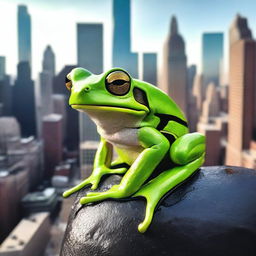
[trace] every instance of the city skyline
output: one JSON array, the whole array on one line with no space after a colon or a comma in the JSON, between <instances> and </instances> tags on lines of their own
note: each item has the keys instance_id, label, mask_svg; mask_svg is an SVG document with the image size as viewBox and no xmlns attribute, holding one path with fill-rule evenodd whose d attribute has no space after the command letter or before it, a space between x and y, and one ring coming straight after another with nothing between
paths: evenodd
<instances>
[{"instance_id":1,"label":"city skyline","mask_svg":"<svg viewBox=\"0 0 256 256\"><path fill-rule=\"evenodd\" d=\"M195 23L191 22L191 29L189 33L184 25L191 17L195 7L191 8L191 13L184 16L179 13L177 6L186 0L172 0L175 12L171 13L161 12L163 6L168 6L167 0L158 1L161 17L157 23L149 12L146 20L141 21L142 26L136 26L140 7L146 0L85 0L85 5L80 0L76 1L76 6L68 9L68 0L58 0L44 4L40 1L25 0L22 4L14 0L9 0L16 8L16 19L7 18L18 22L13 30L1 32L7 35L9 40L1 40L0 49L5 49L4 44L8 41L12 54L16 51L20 58L13 61L9 54L0 54L0 198L10 197L10 200L3 200L3 205L0 211L0 242L4 241L4 246L0 250L16 251L16 247L8 247L9 242L16 243L19 239L13 240L17 228L24 231L23 245L18 247L19 252L26 255L27 244L31 248L31 244L46 251L45 255L56 255L61 246L61 242L71 206L68 200L61 200L63 192L88 177L94 168L95 174L102 166L111 169L116 156L104 148L114 148L118 154L119 145L138 159L133 162L127 155L120 158L130 173L138 160L148 151L147 145L140 144L147 149L141 151L137 144L130 143L128 131L139 133L145 125L153 131L158 130L169 140L171 157L173 160L173 144L180 140L183 133L198 132L206 136L205 161L204 166L219 166L223 165L240 166L256 169L256 52L256 41L253 36L254 21L241 10L241 15L234 14L221 30L209 31L212 27L210 23L203 22L205 13L197 15L209 30L194 35L202 45L192 53L199 58L197 65L191 65L191 48L193 41L188 34L193 33ZM87 114L76 111L69 105L70 91L73 99L83 99L83 104L90 104L85 100L94 97L101 99L97 105L109 105L109 100L119 107L125 102L134 100L148 108L149 112L138 122L129 124L125 120L135 120L133 114L113 115L112 108L103 112L92 112L92 120ZM34 219L33 212L48 211L45 220L50 214L54 216L50 226L46 230L39 221L34 222L36 236L28 236L23 224L29 218ZM130 73L131 78L124 83L119 78L109 82L110 73L101 76L87 77L94 73L102 73L111 67L115 62ZM150 85L135 81L139 72L139 79L152 83L167 93L178 106L174 105L169 108L155 90L147 90ZM230 63L229 82L223 79L222 61L223 53L223 33L229 30L229 34L224 35L225 44L229 46L224 50L225 56L230 53L229 58L225 57L225 61ZM110 85L122 85L129 87L125 94L111 92ZM147 37L147 33L142 33L135 37L134 31L142 28L145 21L152 41ZM96 163L99 155L107 153L107 159L98 166L94 162L94 157L97 150ZM94 6L103 17L99 21L97 16L92 18L90 9ZM79 69L74 70L66 80L68 73L79 65L89 70L85 73ZM14 46L8 35L14 34L19 35ZM76 17L77 8L87 11L83 16ZM165 156L158 167L165 171ZM163 42L157 28L165 30ZM180 119L179 108L185 112L186 117ZM168 21L168 27L162 26L162 17ZM102 14L102 6L98 3L104 3L106 16ZM100 136L103 140L104 147L98 146ZM227 174L233 173L229 167L224 167ZM11 64L15 70L11 73L7 66ZM69 23L62 23L63 14ZM147 0L152 6L157 0ZM151 45L158 45L157 49L150 49ZM204 67L202 72L198 66L203 63ZM46 239L33 239L39 235ZM44 23L38 27L39 19ZM0 0L0 6L7 0ZM188 7L195 0L189 0ZM144 43L145 47L135 49ZM58 8L57 2L64 4ZM97 128L92 121L96 119ZM169 133L164 134L167 126ZM56 37L61 41L57 45ZM133 31L130 38L130 27ZM137 44L138 37L142 41ZM31 50L38 54L30 54ZM108 93L112 94L108 101ZM49 254L49 250L57 252ZM140 135L136 141L141 141ZM81 7L88 5L88 9Z\"/></svg>"},{"instance_id":2,"label":"city skyline","mask_svg":"<svg viewBox=\"0 0 256 256\"><path fill-rule=\"evenodd\" d=\"M224 32L224 39L225 45L224 50L225 70L227 70L228 55L227 46L228 42L227 37L229 25L237 12L248 18L250 27L254 33L256 30L256 18L253 13L254 5L256 8L256 3L249 1L242 5L237 1L225 1L225 3L218 0L212 5L206 6L205 2L201 1L173 1L170 3L165 0L159 1L149 0L145 6L145 0L131 1L132 17L131 29L132 39L132 51L141 53L144 52L157 52L160 59L162 46L167 34L171 15L175 15L178 19L183 36L186 43L186 50L188 58L188 65L195 64L201 69L201 37L203 32ZM111 40L107 40L112 29L112 19L111 0L87 1L77 1L75 5L66 1L55 1L49 2L25 0L21 3L28 5L28 11L32 18L32 40L33 78L36 78L41 66L42 56L42 52L49 43L55 52L56 56L56 72L60 71L64 65L69 65L76 64L76 53L74 50L76 42L76 23L81 22L104 22L104 36L105 40L104 47L105 55L104 66L104 70L108 69L111 65ZM21 1L13 0L10 1L0 0L0 6L4 13L8 13L8 17L4 14L0 19L0 26L3 34L8 33L8 42L3 41L0 46L0 54L6 57L7 74L16 75L15 66L18 60L15 46L17 42L17 32L16 23L17 5ZM199 22L207 16L207 10L219 19L207 19L207 22ZM55 29L60 26L66 29L57 30ZM157 4L159 12L154 12ZM200 15L195 15L201 7ZM47 21L45 18L45 12L47 12ZM154 30L154 38L152 35L152 30ZM159 65L162 61L158 61Z\"/></svg>"}]
</instances>

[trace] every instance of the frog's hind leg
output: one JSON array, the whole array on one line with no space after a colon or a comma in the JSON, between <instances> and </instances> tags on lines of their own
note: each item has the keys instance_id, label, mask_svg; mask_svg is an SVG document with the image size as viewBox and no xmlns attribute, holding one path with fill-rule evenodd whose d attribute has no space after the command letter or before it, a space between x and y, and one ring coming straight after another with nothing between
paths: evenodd
<instances>
[{"instance_id":1,"label":"frog's hind leg","mask_svg":"<svg viewBox=\"0 0 256 256\"><path fill-rule=\"evenodd\" d=\"M204 156L202 156L196 160L185 166L179 166L165 171L155 178L148 183L143 186L133 197L146 197L146 208L145 217L143 222L139 224L138 228L139 232L144 233L147 229L151 223L155 209L161 199L171 190L176 187L181 183L191 176L202 164L204 160Z\"/></svg>"},{"instance_id":2,"label":"frog's hind leg","mask_svg":"<svg viewBox=\"0 0 256 256\"><path fill-rule=\"evenodd\" d=\"M163 172L143 186L140 190L133 195L133 197L139 197L141 196L146 198L146 211L144 220L138 227L139 232L144 233L149 226L152 220L155 209L160 201L168 192L184 182L187 179L202 165L204 161L205 151L205 138L203 135L196 133L191 133L183 136L176 140L173 144L170 151L171 157L174 162L180 165Z\"/></svg>"}]
</instances>

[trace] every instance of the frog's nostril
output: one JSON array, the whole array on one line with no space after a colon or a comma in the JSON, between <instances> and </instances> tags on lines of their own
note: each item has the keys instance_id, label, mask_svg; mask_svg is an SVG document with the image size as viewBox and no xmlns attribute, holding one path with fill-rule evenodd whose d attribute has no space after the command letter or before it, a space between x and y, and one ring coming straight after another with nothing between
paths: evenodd
<instances>
[{"instance_id":1,"label":"frog's nostril","mask_svg":"<svg viewBox=\"0 0 256 256\"><path fill-rule=\"evenodd\" d=\"M89 87L91 86L87 86L83 89L87 92L89 92L91 88Z\"/></svg>"}]
</instances>

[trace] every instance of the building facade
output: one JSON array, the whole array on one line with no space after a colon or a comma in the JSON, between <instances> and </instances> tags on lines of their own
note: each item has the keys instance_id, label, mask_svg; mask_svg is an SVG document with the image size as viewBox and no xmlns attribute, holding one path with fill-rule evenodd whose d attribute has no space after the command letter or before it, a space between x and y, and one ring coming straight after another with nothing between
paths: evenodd
<instances>
[{"instance_id":1,"label":"building facade","mask_svg":"<svg viewBox=\"0 0 256 256\"><path fill-rule=\"evenodd\" d=\"M203 80L204 92L206 92L206 88L210 83L214 83L217 87L220 83L220 78L223 56L223 33L204 33L202 37L202 70Z\"/></svg>"},{"instance_id":2,"label":"building facade","mask_svg":"<svg viewBox=\"0 0 256 256\"><path fill-rule=\"evenodd\" d=\"M138 78L138 54L131 51L131 5L130 0L113 0L113 21L114 26L113 31L113 46L112 57L113 67L119 67L125 69L129 73L130 73L133 78Z\"/></svg>"},{"instance_id":3,"label":"building facade","mask_svg":"<svg viewBox=\"0 0 256 256\"><path fill-rule=\"evenodd\" d=\"M178 28L176 17L172 17L170 28L170 32L168 36L164 46L163 59L163 71L161 85L161 89L167 93L180 107L187 116L188 99L188 95L189 89L188 91L187 74L187 60L185 52L185 43L182 37L179 33Z\"/></svg>"},{"instance_id":4,"label":"building facade","mask_svg":"<svg viewBox=\"0 0 256 256\"><path fill-rule=\"evenodd\" d=\"M143 76L142 80L147 82L153 85L157 86L157 54L155 53L143 53Z\"/></svg>"},{"instance_id":5,"label":"building facade","mask_svg":"<svg viewBox=\"0 0 256 256\"><path fill-rule=\"evenodd\" d=\"M255 107L256 73L255 74L256 67L256 41L252 39L251 33L247 25L246 19L237 15L230 29L230 70L229 77L230 75L229 98L229 107L228 139L226 164L230 165L245 166L250 167L244 162L248 162L251 155L251 162L255 162L256 157L252 145L254 140L253 135L255 116Z\"/></svg>"},{"instance_id":6,"label":"building facade","mask_svg":"<svg viewBox=\"0 0 256 256\"><path fill-rule=\"evenodd\" d=\"M19 5L18 8L18 61L21 62L28 62L31 69L31 19L27 9L27 6L23 5Z\"/></svg>"}]
</instances>

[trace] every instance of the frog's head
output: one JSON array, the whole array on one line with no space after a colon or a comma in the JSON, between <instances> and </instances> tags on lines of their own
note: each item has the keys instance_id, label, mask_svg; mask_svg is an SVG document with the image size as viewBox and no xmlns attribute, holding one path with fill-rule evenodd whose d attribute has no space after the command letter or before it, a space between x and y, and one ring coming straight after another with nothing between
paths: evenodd
<instances>
[{"instance_id":1,"label":"frog's head","mask_svg":"<svg viewBox=\"0 0 256 256\"><path fill-rule=\"evenodd\" d=\"M85 111L90 110L103 110L128 113L136 115L144 115L149 112L148 103L143 91L136 87L136 80L133 80L127 72L119 68L115 68L105 73L99 75L95 75L83 68L75 68L67 75L66 86L71 93L69 103L72 108Z\"/></svg>"}]
</instances>

